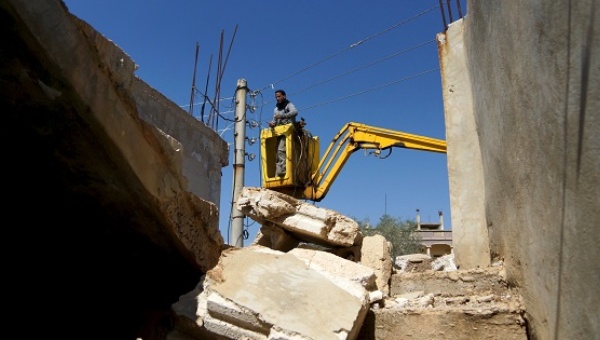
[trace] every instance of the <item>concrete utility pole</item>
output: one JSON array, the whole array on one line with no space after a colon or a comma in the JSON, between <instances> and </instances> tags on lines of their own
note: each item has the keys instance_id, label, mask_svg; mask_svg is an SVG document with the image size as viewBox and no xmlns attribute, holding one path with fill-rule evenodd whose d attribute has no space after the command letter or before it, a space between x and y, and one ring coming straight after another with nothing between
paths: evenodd
<instances>
[{"instance_id":1,"label":"concrete utility pole","mask_svg":"<svg viewBox=\"0 0 600 340\"><path fill-rule=\"evenodd\" d=\"M234 159L233 168L234 174L233 193L231 205L231 245L238 247L243 247L243 223L244 215L235 207L235 203L244 186L245 166L245 150L246 128L246 95L248 91L246 79L239 79L237 83L236 96L235 128L234 131Z\"/></svg>"}]
</instances>

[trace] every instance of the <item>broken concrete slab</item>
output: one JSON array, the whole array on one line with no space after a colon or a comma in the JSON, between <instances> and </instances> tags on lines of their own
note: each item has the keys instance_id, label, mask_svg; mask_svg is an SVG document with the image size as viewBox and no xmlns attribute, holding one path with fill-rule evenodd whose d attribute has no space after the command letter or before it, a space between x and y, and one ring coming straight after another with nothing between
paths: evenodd
<instances>
[{"instance_id":1,"label":"broken concrete slab","mask_svg":"<svg viewBox=\"0 0 600 340\"><path fill-rule=\"evenodd\" d=\"M340 246L336 247L331 247L319 245L308 243L300 243L296 248L308 249L324 251L335 255L341 258L354 262L360 262L361 250L362 245L347 247Z\"/></svg>"},{"instance_id":2,"label":"broken concrete slab","mask_svg":"<svg viewBox=\"0 0 600 340\"><path fill-rule=\"evenodd\" d=\"M271 222L291 233L298 239L307 242L328 246L350 246L362 244L363 235L358 226L357 222L333 210L317 207L311 204L272 190L252 187L244 187L240 193L236 202L236 206L242 213L260 223L267 221Z\"/></svg>"},{"instance_id":3,"label":"broken concrete slab","mask_svg":"<svg viewBox=\"0 0 600 340\"><path fill-rule=\"evenodd\" d=\"M361 251L360 263L363 265L373 269L376 277L376 287L382 292L384 296L389 296L389 285L392 273L391 247L391 243L388 241L381 235L366 236L363 240Z\"/></svg>"},{"instance_id":4,"label":"broken concrete slab","mask_svg":"<svg viewBox=\"0 0 600 340\"><path fill-rule=\"evenodd\" d=\"M195 294L200 286L204 288L199 295L186 294L174 305L173 310L183 312L199 326L219 336L232 339L356 339L368 311L370 293L355 282L336 283L331 280L332 275L326 276L314 269L296 256L256 245L243 248L231 248L223 252L218 264L206 273L203 284L196 286ZM353 262L338 258L340 262L346 262L359 266ZM371 270L365 267L365 271L373 274ZM188 315L195 309L194 316Z\"/></svg>"},{"instance_id":5,"label":"broken concrete slab","mask_svg":"<svg viewBox=\"0 0 600 340\"><path fill-rule=\"evenodd\" d=\"M272 249L281 251L286 252L298 246L300 241L294 238L291 234L287 232L282 228L270 222L265 221L261 227L252 245L259 245L267 247Z\"/></svg>"},{"instance_id":6,"label":"broken concrete slab","mask_svg":"<svg viewBox=\"0 0 600 340\"><path fill-rule=\"evenodd\" d=\"M288 252L304 261L308 267L317 271L354 296L360 299L364 298L364 290L371 292L377 290L376 281L376 276L374 270L366 266L350 261L341 258L333 254L326 252L300 248L296 248Z\"/></svg>"},{"instance_id":7,"label":"broken concrete slab","mask_svg":"<svg viewBox=\"0 0 600 340\"><path fill-rule=\"evenodd\" d=\"M437 271L454 271L458 270L458 268L455 263L454 260L454 256L455 255L451 254L450 255L446 255L439 257L435 259L431 262L432 270Z\"/></svg>"},{"instance_id":8,"label":"broken concrete slab","mask_svg":"<svg viewBox=\"0 0 600 340\"><path fill-rule=\"evenodd\" d=\"M416 253L414 254L410 254L398 256L395 258L396 266L401 267L402 267L402 262L409 261L407 262L416 263L420 263L424 261L429 261L431 260L431 256L426 254Z\"/></svg>"}]
</instances>

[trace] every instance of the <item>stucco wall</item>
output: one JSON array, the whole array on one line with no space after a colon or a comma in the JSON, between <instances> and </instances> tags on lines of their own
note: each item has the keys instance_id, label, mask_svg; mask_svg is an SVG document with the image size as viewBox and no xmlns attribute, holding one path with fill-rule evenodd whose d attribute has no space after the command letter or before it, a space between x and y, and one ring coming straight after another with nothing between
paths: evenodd
<instances>
[{"instance_id":1,"label":"stucco wall","mask_svg":"<svg viewBox=\"0 0 600 340\"><path fill-rule=\"evenodd\" d=\"M216 263L223 243L218 227L221 167L227 164L227 145L216 132L196 121L175 104L135 77L135 63L124 51L84 22L69 14L60 1L31 2L15 0L2 5L22 26L15 32L23 36L21 42L8 49L13 54L21 53L31 59L41 59L44 80L37 81L53 106L66 105L51 112L67 113L66 118L82 120L79 124L94 132L82 133L83 129L73 129L70 134L55 138L63 141L67 148L88 146L81 141L69 143L66 139L84 138L92 143L106 143L108 150L98 147L76 153L69 151L70 158L81 157L80 164L66 166L71 171L79 169L75 174L76 179L98 180L103 184L78 184L79 192L86 191L93 197L105 195L115 189L129 197L126 203L142 207L124 209L134 216L145 208L155 215L151 220L165 222L162 228L171 234L158 236L155 231L148 231L149 236L165 243L172 238L175 245L202 269L209 268ZM114 169L108 174L84 177L84 163L94 171L101 168L104 155L123 167L108 165L101 169ZM18 73L18 67L31 70L32 66L14 66L6 68ZM31 51L22 52L24 41L32 45ZM30 89L19 83L9 90ZM111 203L120 201L118 197L103 199ZM33 96L23 104L34 105ZM56 147L52 154L60 154L60 145ZM23 55L9 60L24 60ZM68 88L61 88L58 84L69 84ZM126 185L137 187L127 191ZM14 112L25 111L20 106ZM120 174L119 170L127 171L127 175ZM97 189L107 184L108 189ZM116 184L119 179L125 184ZM57 126L70 126L65 123Z\"/></svg>"},{"instance_id":2,"label":"stucco wall","mask_svg":"<svg viewBox=\"0 0 600 340\"><path fill-rule=\"evenodd\" d=\"M187 113L173 102L141 80L136 78L132 89L140 118L154 126L179 142L182 149L182 174L188 181L188 189L200 198L214 203L219 207L220 200L222 176L221 169L228 165L229 150L226 142L213 130Z\"/></svg>"},{"instance_id":3,"label":"stucco wall","mask_svg":"<svg viewBox=\"0 0 600 340\"><path fill-rule=\"evenodd\" d=\"M473 121L467 119L464 126L464 139L448 140L449 168L465 166L481 167L483 188L471 192L450 185L451 195L460 195L461 202L475 207L473 212L477 218L483 203L486 230L477 230L482 234L489 233L490 256L504 258L509 282L519 288L525 299L532 337L536 339L596 339L600 333L600 269L599 230L597 225L600 220L600 83L600 7L595 0L565 1L538 1L469 1L463 29L466 70L465 79L472 92ZM454 163L460 159L450 157L454 151L466 145L480 152L481 162ZM446 108L447 120L456 123L465 118L462 111ZM462 246L472 247L460 241L476 242L480 240L456 238L454 242L457 255ZM460 233L461 224L453 220L455 235ZM460 216L452 204L453 216ZM463 206L461 211L463 216L469 212ZM476 221L481 229L484 221Z\"/></svg>"},{"instance_id":4,"label":"stucco wall","mask_svg":"<svg viewBox=\"0 0 600 340\"><path fill-rule=\"evenodd\" d=\"M213 130L190 115L165 96L140 79L135 76L136 64L124 51L85 22L73 17L83 32L95 45L97 54L108 68L113 81L123 91L127 91L133 98L135 110L141 119L160 130L171 143L167 148L176 150L180 158L177 162L182 168L182 175L187 179L186 188L200 198L219 206L221 189L221 168L228 165L229 150L226 142Z\"/></svg>"},{"instance_id":5,"label":"stucco wall","mask_svg":"<svg viewBox=\"0 0 600 340\"><path fill-rule=\"evenodd\" d=\"M491 262L490 255L488 232L486 226L484 198L485 197L483 171L481 157L481 148L473 103L472 85L469 79L469 68L464 40L465 20L460 20L451 24L448 31L437 35L439 56L442 73L442 83L445 112L445 119L450 198L452 214L453 236L455 262L460 269L468 269L489 266Z\"/></svg>"},{"instance_id":6,"label":"stucco wall","mask_svg":"<svg viewBox=\"0 0 600 340\"><path fill-rule=\"evenodd\" d=\"M137 91L143 88L134 75L135 63L111 42L71 15L60 0L49 1L8 0L0 2L0 26L4 35L0 50L0 105L5 127L0 145L5 162L4 209L16 222L14 227L5 228L4 238L12 243L8 253L13 259L4 271L8 291L19 298L19 302L7 305L12 315L25 315L29 306L38 305L40 301L49 306L60 306L71 311L66 325L63 313L42 312L25 331L33 338L63 333L93 334L94 338L159 339L172 312L169 304L198 284L198 278L216 265L224 246L218 227L218 203L202 199L191 191L189 177L183 169L187 150L203 150L203 146L214 147L203 153L211 167L217 167L227 150L215 132L189 123L189 131L206 135L205 145L191 140L191 149L182 136L167 135L164 130L140 119L140 115L152 113L152 106L169 117L186 113L149 92L149 98L139 98ZM210 174L200 180L219 186L221 181L211 179ZM19 324L17 317L10 324Z\"/></svg>"}]
</instances>

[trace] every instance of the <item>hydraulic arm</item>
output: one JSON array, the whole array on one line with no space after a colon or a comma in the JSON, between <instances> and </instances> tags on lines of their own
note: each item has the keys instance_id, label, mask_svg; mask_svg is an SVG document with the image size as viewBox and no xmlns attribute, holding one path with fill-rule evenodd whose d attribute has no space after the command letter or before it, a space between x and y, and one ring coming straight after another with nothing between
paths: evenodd
<instances>
[{"instance_id":1,"label":"hydraulic arm","mask_svg":"<svg viewBox=\"0 0 600 340\"><path fill-rule=\"evenodd\" d=\"M296 198L318 201L323 199L352 153L360 149L372 150L371 154L382 159L388 157L393 147L413 149L441 153L446 153L446 141L358 123L350 122L345 125L333 139L322 157L318 157L319 147L318 137L313 137L291 125L267 129L261 133L262 153L262 165L263 187L290 195ZM269 140L281 135L286 136L288 142L287 157L289 170L285 177L270 177L269 164L272 160L273 151L269 149ZM382 151L390 151L382 157Z\"/></svg>"}]
</instances>

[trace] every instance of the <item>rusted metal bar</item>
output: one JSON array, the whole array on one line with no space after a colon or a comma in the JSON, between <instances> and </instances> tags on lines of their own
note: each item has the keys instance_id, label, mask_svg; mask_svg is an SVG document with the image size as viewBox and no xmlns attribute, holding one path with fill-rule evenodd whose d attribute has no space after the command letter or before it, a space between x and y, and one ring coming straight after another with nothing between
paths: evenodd
<instances>
[{"instance_id":1,"label":"rusted metal bar","mask_svg":"<svg viewBox=\"0 0 600 340\"><path fill-rule=\"evenodd\" d=\"M191 91L191 95L189 109L189 114L193 116L193 110L196 88L195 82L196 78L197 62L198 60L199 46L198 42L196 42L195 53L194 67Z\"/></svg>"},{"instance_id":2,"label":"rusted metal bar","mask_svg":"<svg viewBox=\"0 0 600 340\"><path fill-rule=\"evenodd\" d=\"M451 7L451 0L447 0L446 5L447 3L449 18L450 23L452 23L454 20L453 19Z\"/></svg>"},{"instance_id":3,"label":"rusted metal bar","mask_svg":"<svg viewBox=\"0 0 600 340\"><path fill-rule=\"evenodd\" d=\"M443 6L443 1L441 0L437 0L439 1L439 5L441 12L441 14L443 22L443 28L444 32L446 30L448 26L446 21L445 14Z\"/></svg>"},{"instance_id":4,"label":"rusted metal bar","mask_svg":"<svg viewBox=\"0 0 600 340\"><path fill-rule=\"evenodd\" d=\"M201 122L206 123L204 119L204 115L207 99L208 101L208 96L207 94L210 77L211 70L212 64L212 59L213 55L211 53L209 61L209 65L207 75L204 92L203 95L203 103L201 109Z\"/></svg>"},{"instance_id":5,"label":"rusted metal bar","mask_svg":"<svg viewBox=\"0 0 600 340\"><path fill-rule=\"evenodd\" d=\"M464 18L463 17L462 10L460 2L460 0L457 0L457 4L459 16L460 19Z\"/></svg>"}]
</instances>

